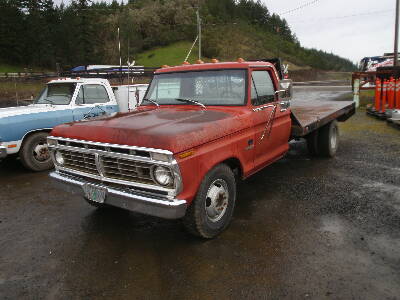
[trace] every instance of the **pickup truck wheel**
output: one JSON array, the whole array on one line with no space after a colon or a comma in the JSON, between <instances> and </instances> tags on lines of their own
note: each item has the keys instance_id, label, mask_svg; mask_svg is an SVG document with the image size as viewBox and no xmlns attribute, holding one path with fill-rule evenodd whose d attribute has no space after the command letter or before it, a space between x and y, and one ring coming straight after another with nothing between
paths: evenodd
<instances>
[{"instance_id":1,"label":"pickup truck wheel","mask_svg":"<svg viewBox=\"0 0 400 300\"><path fill-rule=\"evenodd\" d=\"M224 164L220 164L214 168L206 175L201 184L195 199L189 207L183 221L185 227L190 233L208 239L213 238L222 232L229 224L232 218L236 197L236 184L234 174L228 166Z\"/></svg>"},{"instance_id":2,"label":"pickup truck wheel","mask_svg":"<svg viewBox=\"0 0 400 300\"><path fill-rule=\"evenodd\" d=\"M28 169L35 171L42 171L52 169L54 165L51 159L49 151L47 144L47 138L48 134L45 132L39 132L29 136L25 139L23 143L19 154L22 164Z\"/></svg>"},{"instance_id":3,"label":"pickup truck wheel","mask_svg":"<svg viewBox=\"0 0 400 300\"><path fill-rule=\"evenodd\" d=\"M337 123L337 121L335 120L326 125L319 129L318 139L319 149L319 155L325 157L334 157L337 151L339 144L339 131Z\"/></svg>"}]
</instances>

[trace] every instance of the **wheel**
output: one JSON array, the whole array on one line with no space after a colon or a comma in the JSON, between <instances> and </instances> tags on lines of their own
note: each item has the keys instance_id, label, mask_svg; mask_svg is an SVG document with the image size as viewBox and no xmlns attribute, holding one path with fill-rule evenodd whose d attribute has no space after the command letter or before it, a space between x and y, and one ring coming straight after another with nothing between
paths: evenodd
<instances>
[{"instance_id":1,"label":"wheel","mask_svg":"<svg viewBox=\"0 0 400 300\"><path fill-rule=\"evenodd\" d=\"M207 173L201 184L196 197L189 207L183 221L183 223L189 233L204 238L210 239L215 237L223 231L229 224L232 218L235 205L236 195L236 184L234 174L230 168L224 164L220 164Z\"/></svg>"},{"instance_id":2,"label":"wheel","mask_svg":"<svg viewBox=\"0 0 400 300\"><path fill-rule=\"evenodd\" d=\"M318 138L319 151L319 155L323 157L334 157L337 151L339 144L339 131L337 123L337 121L335 120L326 125L319 129Z\"/></svg>"},{"instance_id":3,"label":"wheel","mask_svg":"<svg viewBox=\"0 0 400 300\"><path fill-rule=\"evenodd\" d=\"M307 145L308 150L311 156L318 156L319 154L318 135L318 130L316 130L314 131L306 137Z\"/></svg>"},{"instance_id":4,"label":"wheel","mask_svg":"<svg viewBox=\"0 0 400 300\"><path fill-rule=\"evenodd\" d=\"M42 171L52 169L54 166L50 156L49 150L47 144L47 139L48 133L44 132L39 132L29 136L25 139L23 143L19 154L22 164L28 169L35 171Z\"/></svg>"}]
</instances>

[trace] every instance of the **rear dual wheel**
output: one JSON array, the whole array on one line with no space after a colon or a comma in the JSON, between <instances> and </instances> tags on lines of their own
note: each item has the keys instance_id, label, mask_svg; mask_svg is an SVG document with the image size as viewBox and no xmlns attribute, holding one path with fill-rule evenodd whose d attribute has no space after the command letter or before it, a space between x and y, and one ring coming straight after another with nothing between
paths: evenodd
<instances>
[{"instance_id":1,"label":"rear dual wheel","mask_svg":"<svg viewBox=\"0 0 400 300\"><path fill-rule=\"evenodd\" d=\"M312 156L327 157L335 157L339 144L339 130L336 120L329 123L317 130L313 132L306 137L309 152Z\"/></svg>"}]
</instances>

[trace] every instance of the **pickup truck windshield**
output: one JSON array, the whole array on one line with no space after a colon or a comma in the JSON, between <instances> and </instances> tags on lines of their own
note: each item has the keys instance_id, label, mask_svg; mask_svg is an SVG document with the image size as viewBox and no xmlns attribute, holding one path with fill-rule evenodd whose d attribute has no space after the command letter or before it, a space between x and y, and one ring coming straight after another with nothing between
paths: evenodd
<instances>
[{"instance_id":1,"label":"pickup truck windshield","mask_svg":"<svg viewBox=\"0 0 400 300\"><path fill-rule=\"evenodd\" d=\"M37 104L46 104L61 105L65 105L69 104L72 98L76 85L75 83L64 83L60 84L48 84L37 98L35 102Z\"/></svg>"},{"instance_id":2,"label":"pickup truck windshield","mask_svg":"<svg viewBox=\"0 0 400 300\"><path fill-rule=\"evenodd\" d=\"M196 105L195 101L204 105L222 106L240 106L245 105L246 85L246 70L236 70L228 70L181 72L161 74L156 74L152 81L147 94L145 98L155 102L160 105ZM182 101L183 98L193 102L186 101ZM148 101L148 105L152 105Z\"/></svg>"}]
</instances>

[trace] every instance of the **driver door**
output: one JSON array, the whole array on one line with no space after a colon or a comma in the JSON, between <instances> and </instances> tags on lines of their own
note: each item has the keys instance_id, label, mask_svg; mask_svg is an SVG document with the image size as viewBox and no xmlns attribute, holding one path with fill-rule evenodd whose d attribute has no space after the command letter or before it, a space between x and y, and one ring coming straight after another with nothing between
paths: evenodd
<instances>
[{"instance_id":1,"label":"driver door","mask_svg":"<svg viewBox=\"0 0 400 300\"><path fill-rule=\"evenodd\" d=\"M284 154L288 149L288 143L291 127L290 111L282 106L279 100L279 92L277 92L278 82L274 81L271 69L252 70L251 77L251 99L253 119L253 124L255 131L255 143L254 160L255 168L259 169L269 164Z\"/></svg>"},{"instance_id":2,"label":"driver door","mask_svg":"<svg viewBox=\"0 0 400 300\"><path fill-rule=\"evenodd\" d=\"M74 110L74 121L78 121L83 119L87 119L103 115L110 114L115 111L114 105L110 105L110 100L107 91L103 85L97 84L85 84L81 86L79 92L76 98L76 107Z\"/></svg>"}]
</instances>

